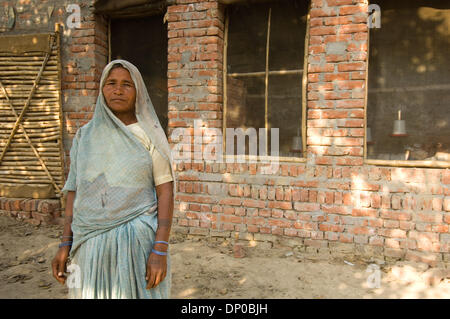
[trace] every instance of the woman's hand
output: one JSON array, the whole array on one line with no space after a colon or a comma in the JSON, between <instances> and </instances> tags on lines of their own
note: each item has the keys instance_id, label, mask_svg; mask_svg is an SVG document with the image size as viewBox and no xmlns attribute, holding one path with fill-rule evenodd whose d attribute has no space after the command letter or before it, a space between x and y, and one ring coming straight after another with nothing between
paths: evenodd
<instances>
[{"instance_id":1,"label":"woman's hand","mask_svg":"<svg viewBox=\"0 0 450 319\"><path fill-rule=\"evenodd\" d=\"M65 282L67 278L65 274L67 271L66 266L71 246L64 246L60 248L59 249L56 255L52 261L52 266L53 276L56 280L62 284L65 284Z\"/></svg>"},{"instance_id":2,"label":"woman's hand","mask_svg":"<svg viewBox=\"0 0 450 319\"><path fill-rule=\"evenodd\" d=\"M152 252L149 257L147 262L146 275L147 285L146 289L150 289L154 288L159 285L160 282L166 277L167 271L167 256L158 255Z\"/></svg>"}]
</instances>

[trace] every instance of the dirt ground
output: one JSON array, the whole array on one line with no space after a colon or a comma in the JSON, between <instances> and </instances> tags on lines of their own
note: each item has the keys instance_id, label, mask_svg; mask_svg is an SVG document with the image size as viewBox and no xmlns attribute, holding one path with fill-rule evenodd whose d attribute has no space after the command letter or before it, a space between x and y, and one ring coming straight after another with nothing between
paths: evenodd
<instances>
[{"instance_id":1,"label":"dirt ground","mask_svg":"<svg viewBox=\"0 0 450 319\"><path fill-rule=\"evenodd\" d=\"M232 247L224 243L213 242L198 238L188 239L172 235L171 244L172 272L172 298L188 299L193 298L320 298L450 298L450 280L449 271L438 271L423 264L408 262L400 262L390 265L380 263L380 288L373 287L367 279L375 273L367 271L369 263L349 258L320 259L314 254L295 251L288 247L280 247L269 249L260 249L252 247L245 247L245 258L235 258ZM67 288L54 280L51 274L50 264L55 254L62 230L62 226L34 226L7 216L0 216L0 298L67 298Z\"/></svg>"}]
</instances>

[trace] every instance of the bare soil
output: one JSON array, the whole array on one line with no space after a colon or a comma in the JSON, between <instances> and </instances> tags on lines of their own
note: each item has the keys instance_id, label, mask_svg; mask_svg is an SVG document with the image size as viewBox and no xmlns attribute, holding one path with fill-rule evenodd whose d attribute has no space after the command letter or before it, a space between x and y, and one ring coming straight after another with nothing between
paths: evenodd
<instances>
[{"instance_id":1,"label":"bare soil","mask_svg":"<svg viewBox=\"0 0 450 319\"><path fill-rule=\"evenodd\" d=\"M390 265L379 262L380 272L380 288L373 287L367 279L375 273L367 271L370 263L352 258L329 258L325 260L316 254L308 253L300 253L288 247L265 248L257 247L244 247L245 257L235 259L232 244L225 242L215 242L199 237L190 239L174 234L171 239L172 281L172 298L205 298L328 298L450 298L450 278L448 269L430 269L427 265L411 262L400 262ZM34 226L7 216L0 216L0 298L41 298L62 299L67 298L67 287L60 284L52 277L50 264L56 252L62 230L62 226L50 225Z\"/></svg>"}]
</instances>

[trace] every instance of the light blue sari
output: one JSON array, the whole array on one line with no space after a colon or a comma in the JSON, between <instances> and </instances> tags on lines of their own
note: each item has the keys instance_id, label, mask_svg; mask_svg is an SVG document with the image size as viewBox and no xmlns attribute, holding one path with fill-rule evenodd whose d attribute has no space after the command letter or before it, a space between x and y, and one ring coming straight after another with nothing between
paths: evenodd
<instances>
[{"instance_id":1,"label":"light blue sari","mask_svg":"<svg viewBox=\"0 0 450 319\"><path fill-rule=\"evenodd\" d=\"M71 161L69 175L62 192L76 191L73 209L72 229L73 233L73 243L70 253L71 264L77 270L70 275L69 298L170 298L171 277L170 268L170 255L167 256L168 269L166 277L157 287L147 290L145 277L147 261L154 243L158 223L157 199L152 173L152 161L148 151L141 143L109 109L100 90L93 118L90 122L78 130L73 142L70 153ZM161 127L139 71L131 63L121 60L115 60L106 66L102 74L101 87L113 64L120 63L128 69L136 87L136 117L151 141L162 155L173 163L166 136ZM77 281L71 276L79 276Z\"/></svg>"}]
</instances>

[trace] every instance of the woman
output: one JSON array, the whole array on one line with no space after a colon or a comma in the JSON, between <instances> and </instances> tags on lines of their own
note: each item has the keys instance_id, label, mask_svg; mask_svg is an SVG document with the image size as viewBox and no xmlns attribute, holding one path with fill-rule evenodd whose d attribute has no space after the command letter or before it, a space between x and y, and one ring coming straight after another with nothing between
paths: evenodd
<instances>
[{"instance_id":1,"label":"woman","mask_svg":"<svg viewBox=\"0 0 450 319\"><path fill-rule=\"evenodd\" d=\"M140 73L135 66L125 60L115 60L108 64L103 71L100 84L100 91L92 120L77 131L70 153L71 164L68 178L62 191L67 193L64 231L59 249L52 263L53 275L63 285L66 281L66 263L69 258L73 269L68 282L70 298L169 298L171 281L168 244L173 212L173 197L175 185L170 146L160 124Z\"/></svg>"}]
</instances>

